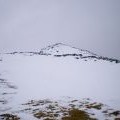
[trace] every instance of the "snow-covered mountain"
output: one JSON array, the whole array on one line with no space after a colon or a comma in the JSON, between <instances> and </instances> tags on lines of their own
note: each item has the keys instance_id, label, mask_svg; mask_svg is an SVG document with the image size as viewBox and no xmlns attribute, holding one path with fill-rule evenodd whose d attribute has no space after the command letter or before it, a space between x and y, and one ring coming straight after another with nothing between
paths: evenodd
<instances>
[{"instance_id":1,"label":"snow-covered mountain","mask_svg":"<svg viewBox=\"0 0 120 120\"><path fill-rule=\"evenodd\" d=\"M3 54L0 54L0 119L17 120L20 118L22 120L38 120L36 119L44 120L73 120L70 117L71 112L75 112L77 108L77 110L82 110L77 112L78 113L85 115L85 120L92 118L96 118L100 120L106 119L111 120L115 119L120 118L120 97L119 93L120 89L120 64L115 64L120 62L119 60L100 56L86 50L83 50L66 45L64 44L58 43L44 48L37 52L15 52Z\"/></svg>"},{"instance_id":2,"label":"snow-covered mountain","mask_svg":"<svg viewBox=\"0 0 120 120\"><path fill-rule=\"evenodd\" d=\"M57 43L52 45L46 47L46 48L41 49L40 52L17 52L7 53L10 54L16 54L20 53L18 54L31 55L37 55L35 54L40 55L48 55L46 56L51 55L57 57L66 57L71 56L77 59L82 59L86 61L89 60L97 61L98 60L103 60L111 62L120 63L120 60L113 58L106 57L98 55L87 50L85 50L69 46L65 44L61 43Z\"/></svg>"},{"instance_id":3,"label":"snow-covered mountain","mask_svg":"<svg viewBox=\"0 0 120 120\"><path fill-rule=\"evenodd\" d=\"M80 49L73 47L71 47L67 45L61 43L57 43L57 44L52 45L42 49L40 52L40 54L53 55L57 57L60 57L73 56L77 59L91 59L96 61L97 60L104 60L112 62L120 63L120 60L115 59L101 56L98 55L86 50Z\"/></svg>"},{"instance_id":4,"label":"snow-covered mountain","mask_svg":"<svg viewBox=\"0 0 120 120\"><path fill-rule=\"evenodd\" d=\"M73 47L60 43L56 43L56 44L49 46L45 48L41 49L40 53L42 54L43 52L43 54L56 55L62 55L60 56L65 55L71 55L71 56L75 54L76 55L81 56L85 56L83 57L88 56L97 56L97 55L86 50L84 50Z\"/></svg>"}]
</instances>

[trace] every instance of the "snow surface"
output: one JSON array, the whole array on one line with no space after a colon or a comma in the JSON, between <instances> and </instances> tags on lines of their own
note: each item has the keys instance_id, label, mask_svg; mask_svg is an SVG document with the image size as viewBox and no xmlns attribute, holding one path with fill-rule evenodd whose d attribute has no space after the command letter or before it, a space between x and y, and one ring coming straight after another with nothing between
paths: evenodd
<instances>
[{"instance_id":1,"label":"snow surface","mask_svg":"<svg viewBox=\"0 0 120 120\"><path fill-rule=\"evenodd\" d=\"M71 54L80 54L84 56L89 56L96 55L97 57L97 55L86 50L79 49L74 47L71 47L67 45L61 43L57 43L57 44L52 45L42 49L41 50L40 52L46 53L47 54L56 55Z\"/></svg>"},{"instance_id":2,"label":"snow surface","mask_svg":"<svg viewBox=\"0 0 120 120\"><path fill-rule=\"evenodd\" d=\"M119 95L120 89L120 64L117 64L106 61L100 60L95 61L91 60L86 61L82 60L74 59L74 57L58 57L42 55L34 55L14 54L16 55L8 54L1 54L0 57L3 61L0 61L0 78L8 81L18 87L15 91L16 93L9 102L8 106L16 106L16 105L24 103L29 100L36 99L44 99L48 98L53 99L58 99L64 96L67 96L72 97L77 99L88 98L95 100L93 101L101 102L110 106L113 108L120 110L120 93ZM59 53L72 53L77 53L76 49L72 48L65 47L63 46L60 50L59 48ZM50 53L54 53L54 50L51 52ZM92 54L90 53L85 53L88 54Z\"/></svg>"}]
</instances>

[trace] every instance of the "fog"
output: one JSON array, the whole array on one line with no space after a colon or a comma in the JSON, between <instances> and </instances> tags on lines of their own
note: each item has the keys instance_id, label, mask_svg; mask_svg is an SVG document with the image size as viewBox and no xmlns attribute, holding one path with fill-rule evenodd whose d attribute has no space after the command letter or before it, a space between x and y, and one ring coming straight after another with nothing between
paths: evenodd
<instances>
[{"instance_id":1,"label":"fog","mask_svg":"<svg viewBox=\"0 0 120 120\"><path fill-rule=\"evenodd\" d=\"M120 59L120 20L120 0L16 0L0 0L0 53L12 51L37 51L44 47L48 46L48 45L60 42L82 49L86 49L103 56L114 57Z\"/></svg>"}]
</instances>

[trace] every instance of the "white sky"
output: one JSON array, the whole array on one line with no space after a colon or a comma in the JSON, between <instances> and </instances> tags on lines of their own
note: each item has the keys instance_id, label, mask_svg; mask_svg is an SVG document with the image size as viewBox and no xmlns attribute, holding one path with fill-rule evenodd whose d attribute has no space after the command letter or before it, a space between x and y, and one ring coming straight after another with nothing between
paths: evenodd
<instances>
[{"instance_id":1,"label":"white sky","mask_svg":"<svg viewBox=\"0 0 120 120\"><path fill-rule=\"evenodd\" d=\"M48 45L60 42L76 47L89 50L98 54L111 57L115 57L120 59L120 0L0 0L0 52L16 51L26 51L39 50L44 47Z\"/></svg>"}]
</instances>

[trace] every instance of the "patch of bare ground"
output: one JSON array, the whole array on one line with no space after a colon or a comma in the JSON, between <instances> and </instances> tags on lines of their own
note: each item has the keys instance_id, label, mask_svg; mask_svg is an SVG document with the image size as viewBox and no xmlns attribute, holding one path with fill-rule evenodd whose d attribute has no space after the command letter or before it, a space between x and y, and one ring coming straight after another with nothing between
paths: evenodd
<instances>
[{"instance_id":1,"label":"patch of bare ground","mask_svg":"<svg viewBox=\"0 0 120 120\"><path fill-rule=\"evenodd\" d=\"M69 115L61 118L63 119L61 120L96 120L98 119L92 118L90 117L87 112L86 112L82 110L77 109L73 109L69 111L68 110Z\"/></svg>"},{"instance_id":2,"label":"patch of bare ground","mask_svg":"<svg viewBox=\"0 0 120 120\"><path fill-rule=\"evenodd\" d=\"M46 112L41 111L39 112L35 114L34 113L34 117L38 118L39 119L43 118L45 120L57 120L55 119L58 114L57 114Z\"/></svg>"},{"instance_id":3,"label":"patch of bare ground","mask_svg":"<svg viewBox=\"0 0 120 120\"><path fill-rule=\"evenodd\" d=\"M94 108L93 109L101 110L104 105L103 104L94 102L95 103L88 104L87 103L86 108L90 109Z\"/></svg>"},{"instance_id":4,"label":"patch of bare ground","mask_svg":"<svg viewBox=\"0 0 120 120\"><path fill-rule=\"evenodd\" d=\"M5 113L7 114L4 114L0 115L0 118L3 120L19 120L20 118L16 115Z\"/></svg>"},{"instance_id":5,"label":"patch of bare ground","mask_svg":"<svg viewBox=\"0 0 120 120\"><path fill-rule=\"evenodd\" d=\"M110 119L116 120L120 120L119 118L120 114L120 111L115 111L117 110L112 109L108 106L101 103L93 102L92 100L88 99L77 100L73 99L74 100L69 100L69 97L67 101L61 100L56 101L47 99L41 100L35 101L37 100L32 100L22 105L24 109L21 110L21 112L24 112L29 113L35 117L35 118L45 120L95 120L99 119L99 116L106 120L112 120Z\"/></svg>"}]
</instances>

